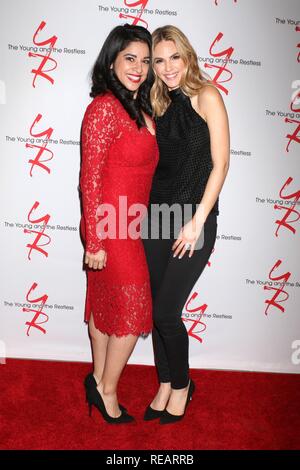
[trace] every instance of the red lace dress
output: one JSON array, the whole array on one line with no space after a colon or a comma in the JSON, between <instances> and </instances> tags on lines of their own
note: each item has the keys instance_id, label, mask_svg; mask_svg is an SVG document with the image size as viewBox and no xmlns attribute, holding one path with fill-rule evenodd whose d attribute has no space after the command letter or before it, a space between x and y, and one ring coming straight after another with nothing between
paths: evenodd
<instances>
[{"instance_id":1,"label":"red lace dress","mask_svg":"<svg viewBox=\"0 0 300 470\"><path fill-rule=\"evenodd\" d=\"M134 215L126 215L126 227L119 220L121 207L129 209L132 204L142 204L147 207L153 174L158 162L158 149L155 137L144 127L139 130L119 101L112 93L108 92L104 95L95 97L86 109L82 127L82 159L80 179L80 187L82 195L83 213L81 218L80 227L86 250L94 254L103 248L107 254L107 265L101 270L87 269L87 288L84 320L88 322L92 313L96 328L105 334L120 336L131 334L136 335L146 335L152 331L152 304L149 275L141 236L135 239L128 237L124 231L140 213L134 211ZM100 217L98 208L100 204L111 204L115 210L115 215L109 215L109 223L116 227L116 236L100 239L98 235ZM103 212L101 220L108 214ZM118 196L122 196L120 205Z\"/></svg>"}]
</instances>

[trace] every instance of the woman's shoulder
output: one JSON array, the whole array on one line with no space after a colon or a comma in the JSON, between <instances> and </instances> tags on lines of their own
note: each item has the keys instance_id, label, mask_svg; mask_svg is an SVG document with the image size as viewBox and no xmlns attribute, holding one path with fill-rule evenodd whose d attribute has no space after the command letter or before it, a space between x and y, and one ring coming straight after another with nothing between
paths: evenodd
<instances>
[{"instance_id":1,"label":"woman's shoulder","mask_svg":"<svg viewBox=\"0 0 300 470\"><path fill-rule=\"evenodd\" d=\"M222 98L221 94L215 84L211 82L206 82L198 92L197 97L198 103L201 99L201 102L205 101L210 102L214 102Z\"/></svg>"},{"instance_id":2,"label":"woman's shoulder","mask_svg":"<svg viewBox=\"0 0 300 470\"><path fill-rule=\"evenodd\" d=\"M212 83L209 82L204 84L197 94L192 97L191 101L194 108L203 119L207 122L208 115L224 106L222 96L217 87Z\"/></svg>"},{"instance_id":3,"label":"woman's shoulder","mask_svg":"<svg viewBox=\"0 0 300 470\"><path fill-rule=\"evenodd\" d=\"M87 106L85 113L85 118L94 114L108 118L112 120L115 114L118 107L119 100L109 91L100 95L95 96L92 100Z\"/></svg>"},{"instance_id":4,"label":"woman's shoulder","mask_svg":"<svg viewBox=\"0 0 300 470\"><path fill-rule=\"evenodd\" d=\"M118 100L113 94L112 92L108 91L107 92L95 96L92 100L87 107L88 108L97 108L114 106Z\"/></svg>"}]
</instances>

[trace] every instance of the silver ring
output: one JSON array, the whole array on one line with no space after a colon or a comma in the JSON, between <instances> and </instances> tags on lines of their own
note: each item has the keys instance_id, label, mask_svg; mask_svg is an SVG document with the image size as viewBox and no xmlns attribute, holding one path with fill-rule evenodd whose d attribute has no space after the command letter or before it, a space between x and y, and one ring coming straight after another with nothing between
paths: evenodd
<instances>
[{"instance_id":1,"label":"silver ring","mask_svg":"<svg viewBox=\"0 0 300 470\"><path fill-rule=\"evenodd\" d=\"M186 243L185 246L185 247L187 250L191 248L191 244L190 243Z\"/></svg>"}]
</instances>

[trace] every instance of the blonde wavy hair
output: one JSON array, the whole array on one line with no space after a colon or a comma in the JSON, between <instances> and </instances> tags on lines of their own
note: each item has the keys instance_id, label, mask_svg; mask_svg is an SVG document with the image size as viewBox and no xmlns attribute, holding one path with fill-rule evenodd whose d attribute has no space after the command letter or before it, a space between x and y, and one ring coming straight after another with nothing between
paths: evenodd
<instances>
[{"instance_id":1,"label":"blonde wavy hair","mask_svg":"<svg viewBox=\"0 0 300 470\"><path fill-rule=\"evenodd\" d=\"M206 84L214 85L208 75L203 73L200 69L196 53L186 36L176 26L169 25L157 28L152 34L152 52L161 41L173 41L183 61L186 66L186 70L182 77L180 86L184 93L190 97L198 94L202 87ZM168 95L168 89L164 82L158 77L154 69L155 80L151 90L150 97L154 116L161 116L166 110L171 101Z\"/></svg>"}]
</instances>

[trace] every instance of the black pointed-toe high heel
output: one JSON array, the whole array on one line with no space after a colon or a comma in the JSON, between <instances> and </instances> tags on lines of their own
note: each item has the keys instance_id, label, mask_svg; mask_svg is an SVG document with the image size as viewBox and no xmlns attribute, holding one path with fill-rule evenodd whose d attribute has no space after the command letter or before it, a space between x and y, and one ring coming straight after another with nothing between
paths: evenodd
<instances>
[{"instance_id":1,"label":"black pointed-toe high heel","mask_svg":"<svg viewBox=\"0 0 300 470\"><path fill-rule=\"evenodd\" d=\"M195 390L195 386L194 381L190 380L187 398L186 401L184 412L182 415L174 415L170 413L165 409L160 419L160 424L167 424L177 422L181 420L182 420L185 415L186 411L188 405L192 399L192 396Z\"/></svg>"},{"instance_id":2,"label":"black pointed-toe high heel","mask_svg":"<svg viewBox=\"0 0 300 470\"><path fill-rule=\"evenodd\" d=\"M93 374L92 372L85 377L84 384L86 392L86 401L89 402L89 393L92 388L97 388L97 383ZM119 404L119 406L120 410L126 412L127 410L123 405Z\"/></svg>"},{"instance_id":3,"label":"black pointed-toe high heel","mask_svg":"<svg viewBox=\"0 0 300 470\"><path fill-rule=\"evenodd\" d=\"M156 419L161 417L164 411L165 410L154 410L150 405L146 408L143 419L146 421L148 421Z\"/></svg>"},{"instance_id":4,"label":"black pointed-toe high heel","mask_svg":"<svg viewBox=\"0 0 300 470\"><path fill-rule=\"evenodd\" d=\"M98 410L101 414L105 421L111 424L122 424L129 423L134 421L134 417L128 414L123 410L121 411L121 415L115 418L110 416L107 412L105 406L104 402L97 388L90 388L88 395L89 414L91 417L92 409L93 404Z\"/></svg>"}]
</instances>

